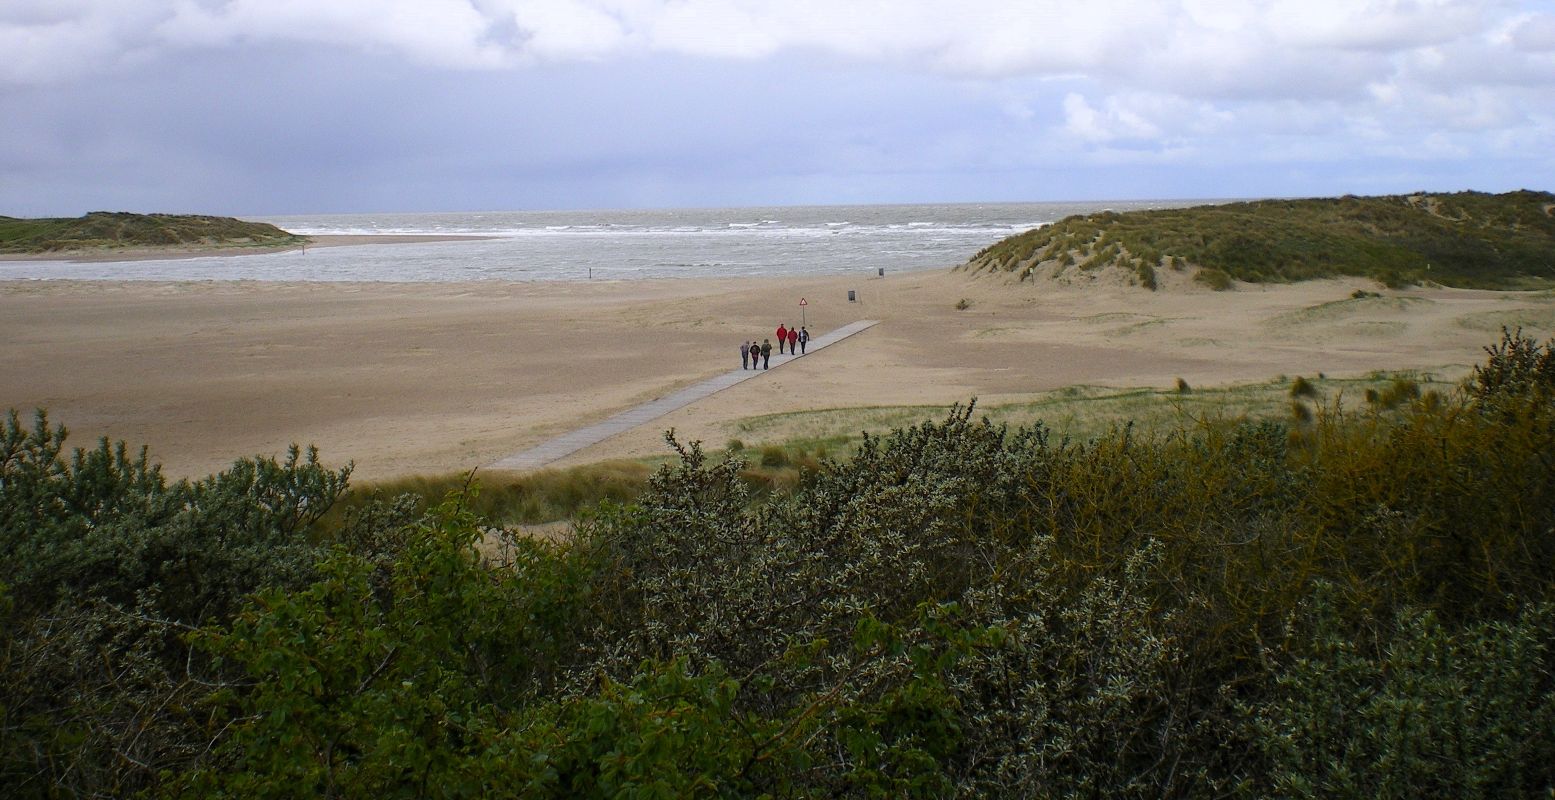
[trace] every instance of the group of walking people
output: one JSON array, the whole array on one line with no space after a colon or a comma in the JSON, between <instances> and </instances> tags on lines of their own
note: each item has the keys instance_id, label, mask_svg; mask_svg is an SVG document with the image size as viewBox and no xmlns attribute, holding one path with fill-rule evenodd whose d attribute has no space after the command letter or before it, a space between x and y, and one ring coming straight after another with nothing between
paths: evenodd
<instances>
[{"instance_id":1,"label":"group of walking people","mask_svg":"<svg viewBox=\"0 0 1555 800\"><path fill-rule=\"evenodd\" d=\"M771 339L763 339L759 346L754 340L743 342L740 349L742 369L768 369L772 352ZM778 345L778 354L783 354L786 346L788 354L795 355L804 354L810 337L804 326L795 329L781 323L775 332Z\"/></svg>"}]
</instances>

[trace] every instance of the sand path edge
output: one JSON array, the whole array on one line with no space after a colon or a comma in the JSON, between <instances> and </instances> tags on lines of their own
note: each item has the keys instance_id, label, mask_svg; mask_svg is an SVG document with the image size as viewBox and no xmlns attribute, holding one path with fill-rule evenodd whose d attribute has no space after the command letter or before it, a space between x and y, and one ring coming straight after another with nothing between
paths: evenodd
<instances>
[{"instance_id":1,"label":"sand path edge","mask_svg":"<svg viewBox=\"0 0 1555 800\"><path fill-rule=\"evenodd\" d=\"M541 468L576 452L665 415L722 390L759 376L770 370L740 369L724 373L616 414L598 423L560 435L531 448L493 462L486 468L501 471L526 471ZM770 368L777 368L795 359L813 355L810 350L818 351L878 324L880 320L859 320L810 340L804 353L798 356L773 354Z\"/></svg>"}]
</instances>

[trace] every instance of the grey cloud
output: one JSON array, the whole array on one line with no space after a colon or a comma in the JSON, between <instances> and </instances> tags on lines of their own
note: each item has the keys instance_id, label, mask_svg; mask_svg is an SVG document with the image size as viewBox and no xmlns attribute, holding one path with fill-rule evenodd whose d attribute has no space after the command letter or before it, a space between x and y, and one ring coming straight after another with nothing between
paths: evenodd
<instances>
[{"instance_id":1,"label":"grey cloud","mask_svg":"<svg viewBox=\"0 0 1555 800\"><path fill-rule=\"evenodd\" d=\"M705 6L646 0L181 0L41 0L0 5L0 213L78 212L97 207L230 213L715 204L1174 195L1210 192L1285 193L1348 180L1364 157L1410 163L1399 175L1428 175L1433 159L1454 175L1468 173L1466 151L1487 159L1486 188L1503 173L1555 183L1550 161L1535 144L1550 141L1555 90L1549 14L1529 13L1537 2L1443 3L1460 31L1412 18L1390 34L1388 16L1350 11L1303 31L1281 30L1275 4L1098 0L1084 4L969 0L950 15L942 3L905 0L887 7L808 0L720 2L723 18L688 13ZM1224 163L1264 165L1239 174ZM1377 8L1421 8L1405 1Z\"/></svg>"},{"instance_id":2,"label":"grey cloud","mask_svg":"<svg viewBox=\"0 0 1555 800\"><path fill-rule=\"evenodd\" d=\"M1555 53L1555 14L1537 14L1524 19L1513 28L1510 37L1515 47L1521 51L1535 53Z\"/></svg>"}]
</instances>

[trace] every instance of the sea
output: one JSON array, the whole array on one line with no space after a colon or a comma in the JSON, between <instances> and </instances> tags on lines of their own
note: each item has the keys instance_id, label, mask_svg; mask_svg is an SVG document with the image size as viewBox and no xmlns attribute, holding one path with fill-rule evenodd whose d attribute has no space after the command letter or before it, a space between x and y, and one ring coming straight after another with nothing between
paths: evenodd
<instances>
[{"instance_id":1,"label":"sea","mask_svg":"<svg viewBox=\"0 0 1555 800\"><path fill-rule=\"evenodd\" d=\"M758 207L705 209L338 214L252 217L301 235L435 235L484 237L476 240L316 247L273 253L114 262L0 261L0 280L37 279L191 281L382 282L557 281L759 276L816 276L942 269L965 263L980 250L1007 237L1077 214L1178 207L1216 201L1161 200L1147 201Z\"/></svg>"}]
</instances>

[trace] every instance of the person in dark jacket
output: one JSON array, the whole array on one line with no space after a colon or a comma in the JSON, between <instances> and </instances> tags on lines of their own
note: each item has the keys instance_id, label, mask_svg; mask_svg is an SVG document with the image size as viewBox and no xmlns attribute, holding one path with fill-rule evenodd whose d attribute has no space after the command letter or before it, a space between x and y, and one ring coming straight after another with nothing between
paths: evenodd
<instances>
[{"instance_id":1,"label":"person in dark jacket","mask_svg":"<svg viewBox=\"0 0 1555 800\"><path fill-rule=\"evenodd\" d=\"M779 354L783 353L785 344L787 341L788 330L784 324L780 324L776 331L776 337L778 340L778 346Z\"/></svg>"},{"instance_id":2,"label":"person in dark jacket","mask_svg":"<svg viewBox=\"0 0 1555 800\"><path fill-rule=\"evenodd\" d=\"M798 342L800 346L800 352L803 353L807 351L807 343L810 337L806 328L802 326L799 333Z\"/></svg>"},{"instance_id":3,"label":"person in dark jacket","mask_svg":"<svg viewBox=\"0 0 1555 800\"><path fill-rule=\"evenodd\" d=\"M771 352L772 348L769 340L764 339L759 351L762 357L763 363L762 369L767 369L769 366Z\"/></svg>"},{"instance_id":4,"label":"person in dark jacket","mask_svg":"<svg viewBox=\"0 0 1555 800\"><path fill-rule=\"evenodd\" d=\"M749 368L749 357L752 343L749 341L743 341L740 349L742 364L742 370Z\"/></svg>"}]
</instances>

